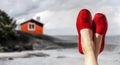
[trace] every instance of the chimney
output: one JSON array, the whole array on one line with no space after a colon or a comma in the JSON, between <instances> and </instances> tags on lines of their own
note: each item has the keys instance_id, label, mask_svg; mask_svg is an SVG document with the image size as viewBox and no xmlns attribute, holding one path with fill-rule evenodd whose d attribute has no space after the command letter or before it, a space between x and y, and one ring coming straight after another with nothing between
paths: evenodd
<instances>
[{"instance_id":1,"label":"chimney","mask_svg":"<svg viewBox=\"0 0 120 65\"><path fill-rule=\"evenodd\" d=\"M38 16L37 15L36 20L40 22L40 16Z\"/></svg>"}]
</instances>

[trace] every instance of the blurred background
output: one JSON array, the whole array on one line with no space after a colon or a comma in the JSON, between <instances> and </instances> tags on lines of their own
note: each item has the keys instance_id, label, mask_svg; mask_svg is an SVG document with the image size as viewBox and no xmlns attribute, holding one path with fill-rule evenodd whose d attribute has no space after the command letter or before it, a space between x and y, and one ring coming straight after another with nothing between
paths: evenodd
<instances>
[{"instance_id":1,"label":"blurred background","mask_svg":"<svg viewBox=\"0 0 120 65\"><path fill-rule=\"evenodd\" d=\"M119 23L120 17L120 1L118 0L92 0L0 0L0 9L4 11L11 17L15 20L16 20L16 27L15 29L20 36L20 37L7 40L6 42L1 42L0 40L0 43L10 43L6 46L10 46L6 48L8 52L1 52L0 55L0 65L36 65L34 64L41 65L83 65L84 63L84 56L79 53L77 49L77 43L78 41L77 36L76 23L76 19L78 14L81 9L85 8L89 9L91 13L93 18L96 13L100 12L105 14L107 18L108 24L108 29L105 43L106 43L104 51L100 54L99 59L99 64L102 65L120 65L120 59L119 61L120 53L120 29L119 31L120 25L120 21ZM40 34L34 34L35 32L31 34L31 31L27 31L20 32L23 30L20 25L27 22L31 22L40 25ZM35 31L34 26L33 24L30 24L30 28ZM16 52L12 52L10 51L17 50ZM27 51L21 51L24 50L27 49Z\"/></svg>"}]
</instances>

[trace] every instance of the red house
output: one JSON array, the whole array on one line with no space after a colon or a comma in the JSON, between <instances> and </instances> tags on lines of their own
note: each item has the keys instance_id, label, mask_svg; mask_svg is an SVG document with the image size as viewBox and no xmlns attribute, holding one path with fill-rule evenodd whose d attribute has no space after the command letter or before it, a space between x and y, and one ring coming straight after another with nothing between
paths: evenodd
<instances>
[{"instance_id":1,"label":"red house","mask_svg":"<svg viewBox=\"0 0 120 65\"><path fill-rule=\"evenodd\" d=\"M32 19L29 20L24 22L20 24L20 29L21 31L30 33L35 34L43 34L43 24L40 22L36 20Z\"/></svg>"}]
</instances>

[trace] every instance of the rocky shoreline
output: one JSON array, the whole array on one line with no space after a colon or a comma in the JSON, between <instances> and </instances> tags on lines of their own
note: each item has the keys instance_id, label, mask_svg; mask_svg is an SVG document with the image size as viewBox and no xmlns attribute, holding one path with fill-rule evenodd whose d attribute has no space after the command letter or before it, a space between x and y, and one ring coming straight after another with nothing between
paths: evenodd
<instances>
[{"instance_id":1,"label":"rocky shoreline","mask_svg":"<svg viewBox=\"0 0 120 65\"><path fill-rule=\"evenodd\" d=\"M51 36L43 34L44 35L37 35L24 32L18 31L17 32L19 36L18 38L9 40L6 40L5 43L4 42L2 46L0 46L0 51L3 52L1 51L6 52L12 52L19 51L34 50L42 50L55 49L66 48L70 48L77 47L77 42L75 42L70 40L66 40L60 39L56 37Z\"/></svg>"}]
</instances>

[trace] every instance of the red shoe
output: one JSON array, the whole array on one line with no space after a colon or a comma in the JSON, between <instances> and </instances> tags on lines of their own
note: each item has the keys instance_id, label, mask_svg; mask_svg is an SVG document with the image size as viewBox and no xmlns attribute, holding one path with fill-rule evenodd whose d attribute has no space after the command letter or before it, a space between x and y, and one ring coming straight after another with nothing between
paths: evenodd
<instances>
[{"instance_id":1,"label":"red shoe","mask_svg":"<svg viewBox=\"0 0 120 65\"><path fill-rule=\"evenodd\" d=\"M77 19L76 25L78 33L78 49L81 54L84 54L82 48L81 41L81 37L80 30L83 29L87 28L88 29L92 29L92 17L90 12L86 9L82 9L79 13Z\"/></svg>"},{"instance_id":2,"label":"red shoe","mask_svg":"<svg viewBox=\"0 0 120 65\"><path fill-rule=\"evenodd\" d=\"M94 33L97 33L103 35L102 42L100 50L100 54L103 50L104 48L104 43L106 32L108 27L107 20L104 14L100 13L97 13L94 17L93 23L93 27Z\"/></svg>"}]
</instances>

